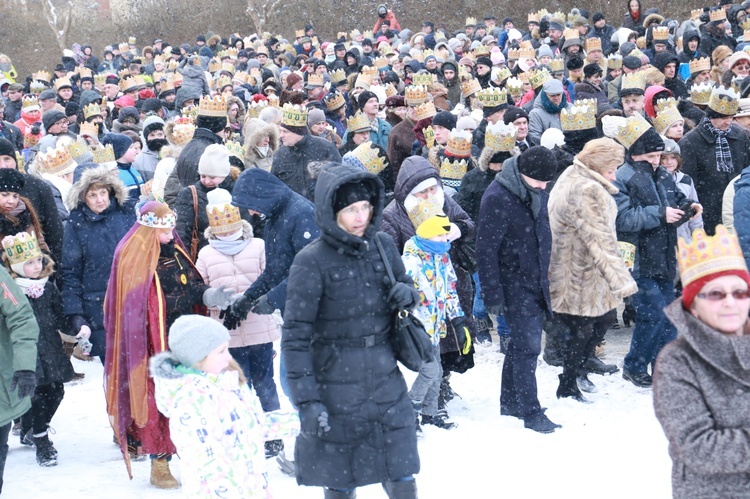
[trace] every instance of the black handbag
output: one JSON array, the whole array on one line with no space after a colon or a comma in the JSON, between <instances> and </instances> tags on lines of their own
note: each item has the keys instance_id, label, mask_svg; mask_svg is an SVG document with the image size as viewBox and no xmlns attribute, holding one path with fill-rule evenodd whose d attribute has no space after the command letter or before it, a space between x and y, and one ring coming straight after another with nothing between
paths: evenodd
<instances>
[{"instance_id":1,"label":"black handbag","mask_svg":"<svg viewBox=\"0 0 750 499\"><path fill-rule=\"evenodd\" d=\"M393 349L398 361L411 371L418 372L424 362L431 360L433 347L430 338L420 320L413 315L410 311L403 309L398 311L394 319L393 331L390 336ZM392 286L397 283L392 270L389 260L377 234L374 239Z\"/></svg>"}]
</instances>

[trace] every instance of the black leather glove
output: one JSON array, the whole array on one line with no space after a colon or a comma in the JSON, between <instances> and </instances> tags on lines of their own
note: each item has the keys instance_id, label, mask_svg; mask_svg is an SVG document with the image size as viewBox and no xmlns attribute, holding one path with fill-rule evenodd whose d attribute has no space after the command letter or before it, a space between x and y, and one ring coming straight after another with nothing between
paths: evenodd
<instances>
[{"instance_id":1,"label":"black leather glove","mask_svg":"<svg viewBox=\"0 0 750 499\"><path fill-rule=\"evenodd\" d=\"M14 372L11 382L10 391L12 392L18 389L18 398L22 399L33 395L37 384L36 373L32 371L22 370Z\"/></svg>"},{"instance_id":2,"label":"black leather glove","mask_svg":"<svg viewBox=\"0 0 750 499\"><path fill-rule=\"evenodd\" d=\"M398 282L392 287L387 296L387 300L394 309L400 310L405 308L409 309L418 303L420 294L415 287L404 283Z\"/></svg>"},{"instance_id":3,"label":"black leather glove","mask_svg":"<svg viewBox=\"0 0 750 499\"><path fill-rule=\"evenodd\" d=\"M495 305L487 307L487 310L489 314L497 316L501 316L505 314L505 307L502 305Z\"/></svg>"},{"instance_id":4,"label":"black leather glove","mask_svg":"<svg viewBox=\"0 0 750 499\"><path fill-rule=\"evenodd\" d=\"M251 309L252 313L259 315L269 315L274 313L275 309L269 302L267 295L263 295L253 304Z\"/></svg>"},{"instance_id":5,"label":"black leather glove","mask_svg":"<svg viewBox=\"0 0 750 499\"><path fill-rule=\"evenodd\" d=\"M456 334L459 347L462 354L465 355L469 353L472 343L472 338L467 324L465 316L463 317L458 317L451 320L451 324Z\"/></svg>"},{"instance_id":6,"label":"black leather glove","mask_svg":"<svg viewBox=\"0 0 750 499\"><path fill-rule=\"evenodd\" d=\"M330 431L330 426L328 422L328 414L326 406L318 401L304 404L299 407L299 415L302 435L307 438L320 437L326 432Z\"/></svg>"},{"instance_id":7,"label":"black leather glove","mask_svg":"<svg viewBox=\"0 0 750 499\"><path fill-rule=\"evenodd\" d=\"M221 312L219 317L224 320L224 326L229 330L236 329L242 321L246 319L254 303L250 298L245 295L233 303L226 309Z\"/></svg>"}]
</instances>

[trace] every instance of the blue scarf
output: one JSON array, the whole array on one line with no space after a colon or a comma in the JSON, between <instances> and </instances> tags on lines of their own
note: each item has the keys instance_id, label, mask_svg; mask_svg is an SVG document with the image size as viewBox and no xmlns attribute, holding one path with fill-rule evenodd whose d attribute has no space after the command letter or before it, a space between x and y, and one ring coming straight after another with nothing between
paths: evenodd
<instances>
[{"instance_id":1,"label":"blue scarf","mask_svg":"<svg viewBox=\"0 0 750 499\"><path fill-rule=\"evenodd\" d=\"M567 101L567 97L563 92L561 103L558 105L553 104L544 91L542 89L541 96L541 101L543 109L550 114L559 115L562 109L566 108Z\"/></svg>"},{"instance_id":2,"label":"blue scarf","mask_svg":"<svg viewBox=\"0 0 750 499\"><path fill-rule=\"evenodd\" d=\"M431 241L431 240L422 238L418 236L415 236L414 241L417 247L424 252L439 255L441 255L446 253L450 250L451 244L449 241L443 242Z\"/></svg>"},{"instance_id":3,"label":"blue scarf","mask_svg":"<svg viewBox=\"0 0 750 499\"><path fill-rule=\"evenodd\" d=\"M209 245L221 253L231 257L238 254L245 249L252 239L250 238L231 241L224 241L217 239L209 239Z\"/></svg>"}]
</instances>

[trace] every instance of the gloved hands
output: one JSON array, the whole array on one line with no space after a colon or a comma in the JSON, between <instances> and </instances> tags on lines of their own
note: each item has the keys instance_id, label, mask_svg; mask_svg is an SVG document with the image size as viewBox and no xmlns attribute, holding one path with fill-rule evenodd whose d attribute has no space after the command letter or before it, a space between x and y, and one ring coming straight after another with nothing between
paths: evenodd
<instances>
[{"instance_id":1,"label":"gloved hands","mask_svg":"<svg viewBox=\"0 0 750 499\"><path fill-rule=\"evenodd\" d=\"M78 315L74 315L69 317L71 326L73 332L77 331L76 338L79 339L84 338L88 340L91 335L91 331L90 327L84 317Z\"/></svg>"},{"instance_id":2,"label":"gloved hands","mask_svg":"<svg viewBox=\"0 0 750 499\"><path fill-rule=\"evenodd\" d=\"M456 334L460 350L463 355L469 354L472 344L472 340L469 328L466 323L466 318L465 317L458 317L451 320L451 324Z\"/></svg>"},{"instance_id":3,"label":"gloved hands","mask_svg":"<svg viewBox=\"0 0 750 499\"><path fill-rule=\"evenodd\" d=\"M275 309L269 302L267 295L263 295L255 301L251 309L252 313L260 315L269 315L274 313Z\"/></svg>"},{"instance_id":4,"label":"gloved hands","mask_svg":"<svg viewBox=\"0 0 750 499\"><path fill-rule=\"evenodd\" d=\"M10 391L12 392L18 389L18 398L22 399L33 395L37 384L36 373L32 371L22 370L14 372L11 382Z\"/></svg>"},{"instance_id":5,"label":"gloved hands","mask_svg":"<svg viewBox=\"0 0 750 499\"><path fill-rule=\"evenodd\" d=\"M487 310L490 315L500 316L504 315L505 311L505 307L502 305L495 305L487 307Z\"/></svg>"},{"instance_id":6,"label":"gloved hands","mask_svg":"<svg viewBox=\"0 0 750 499\"><path fill-rule=\"evenodd\" d=\"M225 290L225 286L223 285L217 288L209 288L204 291L202 298L204 305L210 308L218 308L223 310L230 306L232 297L235 293L231 290Z\"/></svg>"},{"instance_id":7,"label":"gloved hands","mask_svg":"<svg viewBox=\"0 0 750 499\"><path fill-rule=\"evenodd\" d=\"M230 330L236 329L242 321L246 319L249 312L250 312L254 302L250 298L245 295L232 302L230 306L221 312L219 318L224 320L224 326Z\"/></svg>"},{"instance_id":8,"label":"gloved hands","mask_svg":"<svg viewBox=\"0 0 750 499\"><path fill-rule=\"evenodd\" d=\"M405 308L408 309L417 304L419 300L419 293L413 285L411 286L401 282L398 282L392 287L387 296L387 300L394 309L400 310Z\"/></svg>"},{"instance_id":9,"label":"gloved hands","mask_svg":"<svg viewBox=\"0 0 750 499\"><path fill-rule=\"evenodd\" d=\"M330 431L330 426L328 422L328 415L327 408L321 402L313 402L304 404L299 407L299 413L301 428L301 434L305 437L309 438L314 437L320 437L326 432Z\"/></svg>"}]
</instances>

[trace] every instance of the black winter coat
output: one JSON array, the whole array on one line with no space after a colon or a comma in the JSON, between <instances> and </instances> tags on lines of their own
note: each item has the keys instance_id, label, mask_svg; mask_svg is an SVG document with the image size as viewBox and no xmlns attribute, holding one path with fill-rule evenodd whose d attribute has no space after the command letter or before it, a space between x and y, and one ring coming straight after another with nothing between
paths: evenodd
<instances>
[{"instance_id":1,"label":"black winter coat","mask_svg":"<svg viewBox=\"0 0 750 499\"><path fill-rule=\"evenodd\" d=\"M479 167L467 172L463 178L460 188L453 198L475 223L478 219L482 197L485 191L491 184L498 172L491 170L483 170Z\"/></svg>"},{"instance_id":2,"label":"black winter coat","mask_svg":"<svg viewBox=\"0 0 750 499\"><path fill-rule=\"evenodd\" d=\"M698 198L704 209L703 216L704 224L707 234L713 235L715 226L722 222L721 213L723 192L730 181L741 172L744 167L750 165L750 139L737 124L732 124L727 137L728 142L734 168L733 172L726 173L716 170L715 141L713 135L700 124L685 135L679 142L683 162L682 171L694 180Z\"/></svg>"},{"instance_id":3,"label":"black winter coat","mask_svg":"<svg viewBox=\"0 0 750 499\"><path fill-rule=\"evenodd\" d=\"M376 236L383 208L384 193L382 183L372 174L344 165L325 170L319 177L316 188L316 219L321 228L321 237L298 253L290 270L287 303L284 319L282 349L286 364L292 401L298 408L318 401L327 408L331 430L318 437L297 437L295 451L298 483L302 485L350 488L394 480L417 473L419 466L414 413L405 381L398 367L388 335L392 333L393 313L386 298L389 290L384 263L372 238L377 237L382 241L397 280L413 286L412 280L406 273L398 251L390 237L382 234ZM362 238L350 234L338 227L332 207L335 193L346 182L364 182L374 192L372 220Z\"/></svg>"},{"instance_id":4,"label":"black winter coat","mask_svg":"<svg viewBox=\"0 0 750 499\"><path fill-rule=\"evenodd\" d=\"M666 207L678 208L687 200L681 190L677 188L672 176L660 165L655 171L651 164L646 162L634 162L628 153L625 159L626 163L617 169L615 185L619 191L614 197L618 208L616 223L618 240L633 244L636 248L635 264L632 274L635 279L644 278L652 278L672 281L676 274L677 225L666 223Z\"/></svg>"},{"instance_id":5,"label":"black winter coat","mask_svg":"<svg viewBox=\"0 0 750 499\"><path fill-rule=\"evenodd\" d=\"M476 242L476 253L483 298L487 307L500 305L506 312L521 316L532 316L551 312L548 275L551 247L551 232L547 210L548 192L541 190L537 191L539 203L535 217L529 199L520 199L519 194L528 197L527 188L522 182L517 165L517 156L504 161L502 174L514 185L512 192L496 178L486 190L481 201Z\"/></svg>"},{"instance_id":6,"label":"black winter coat","mask_svg":"<svg viewBox=\"0 0 750 499\"><path fill-rule=\"evenodd\" d=\"M39 336L37 344L37 365L36 370L37 384L41 386L56 383L63 383L71 380L74 374L70 359L65 354L61 338L58 331L68 334L78 334L71 330L68 319L63 312L61 295L54 283L49 280L45 286L43 295L38 298L27 297L39 326Z\"/></svg>"},{"instance_id":7,"label":"black winter coat","mask_svg":"<svg viewBox=\"0 0 750 499\"><path fill-rule=\"evenodd\" d=\"M307 134L293 146L283 146L274 154L271 172L295 192L308 199L313 201L314 191L314 183L307 171L307 165L312 161L341 163L341 155L332 143L322 138Z\"/></svg>"},{"instance_id":8,"label":"black winter coat","mask_svg":"<svg viewBox=\"0 0 750 499\"><path fill-rule=\"evenodd\" d=\"M19 152L24 149L23 140L23 135L18 127L11 123L7 121L0 121L0 136L10 141Z\"/></svg>"},{"instance_id":9,"label":"black winter coat","mask_svg":"<svg viewBox=\"0 0 750 499\"><path fill-rule=\"evenodd\" d=\"M29 174L24 174L25 184L20 193L21 196L26 198L31 202L39 220L45 241L55 262L61 261L63 249L63 225L51 190L48 184L40 177Z\"/></svg>"},{"instance_id":10,"label":"black winter coat","mask_svg":"<svg viewBox=\"0 0 750 499\"><path fill-rule=\"evenodd\" d=\"M200 177L198 172L199 160L208 145L223 143L222 139L214 133L207 129L203 128L196 128L192 140L184 147L177 160L173 171L170 175L165 186L164 195L165 202L170 206L175 206L176 200L181 189L199 181Z\"/></svg>"}]
</instances>

